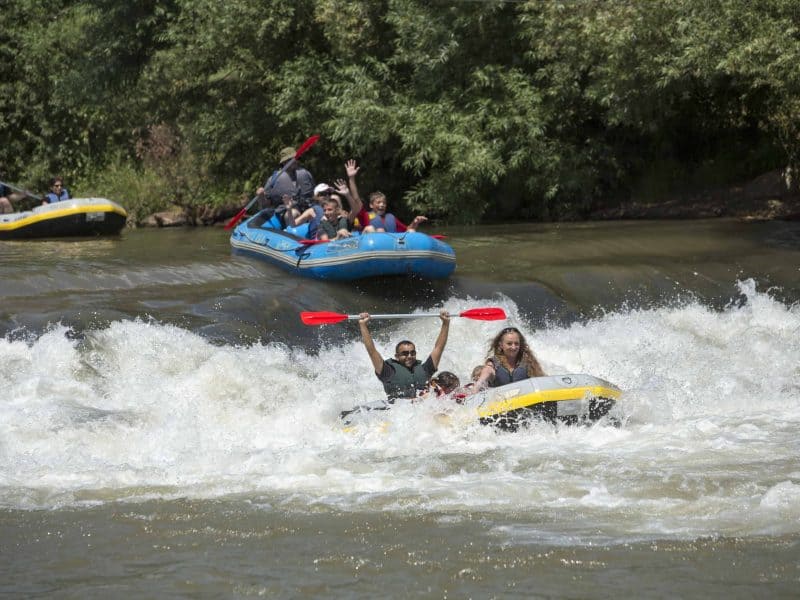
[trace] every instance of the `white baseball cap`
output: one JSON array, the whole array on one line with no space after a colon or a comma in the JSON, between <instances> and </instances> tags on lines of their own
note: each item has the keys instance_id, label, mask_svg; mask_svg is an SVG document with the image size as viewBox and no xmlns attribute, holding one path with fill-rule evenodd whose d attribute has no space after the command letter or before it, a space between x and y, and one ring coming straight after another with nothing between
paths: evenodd
<instances>
[{"instance_id":1,"label":"white baseball cap","mask_svg":"<svg viewBox=\"0 0 800 600\"><path fill-rule=\"evenodd\" d=\"M314 195L317 195L327 191L333 191L333 187L332 189L328 184L324 183L320 183L315 187L313 191Z\"/></svg>"}]
</instances>

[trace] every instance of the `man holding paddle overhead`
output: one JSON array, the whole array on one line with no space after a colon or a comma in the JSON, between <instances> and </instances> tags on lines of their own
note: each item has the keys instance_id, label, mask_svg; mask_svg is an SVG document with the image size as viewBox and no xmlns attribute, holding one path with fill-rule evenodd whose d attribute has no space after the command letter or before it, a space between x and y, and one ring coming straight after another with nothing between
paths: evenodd
<instances>
[{"instance_id":1,"label":"man holding paddle overhead","mask_svg":"<svg viewBox=\"0 0 800 600\"><path fill-rule=\"evenodd\" d=\"M415 398L418 392L426 389L428 381L436 371L448 338L450 315L446 310L440 310L439 317L442 322L441 328L433 349L424 363L417 359L415 346L411 341L403 340L397 344L394 357L384 360L376 348L367 326L370 319L369 313L361 313L358 318L362 339L373 365L376 375L382 382L388 398L391 403L398 398Z\"/></svg>"}]
</instances>

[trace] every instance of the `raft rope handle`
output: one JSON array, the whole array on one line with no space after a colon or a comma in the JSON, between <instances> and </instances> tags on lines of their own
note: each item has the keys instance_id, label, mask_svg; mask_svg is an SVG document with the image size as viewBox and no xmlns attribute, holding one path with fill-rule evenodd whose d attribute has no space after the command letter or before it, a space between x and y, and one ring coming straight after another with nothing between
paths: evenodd
<instances>
[{"instance_id":1,"label":"raft rope handle","mask_svg":"<svg viewBox=\"0 0 800 600\"><path fill-rule=\"evenodd\" d=\"M250 242L257 245L261 245L266 246L271 249L283 252L297 252L297 251L305 248L302 244L297 247L291 248L287 248L280 250L274 248L270 248L269 243L270 240L269 237L265 237L265 239L261 241L255 240L249 236L249 232L245 231L240 233L244 237ZM298 260L297 266L299 266L299 261L307 257L311 254L305 251Z\"/></svg>"}]
</instances>

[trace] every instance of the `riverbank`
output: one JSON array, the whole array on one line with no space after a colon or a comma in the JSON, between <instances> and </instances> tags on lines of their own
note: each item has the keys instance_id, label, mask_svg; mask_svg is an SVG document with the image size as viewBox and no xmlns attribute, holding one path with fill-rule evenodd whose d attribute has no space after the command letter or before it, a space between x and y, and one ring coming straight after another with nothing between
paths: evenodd
<instances>
[{"instance_id":1,"label":"riverbank","mask_svg":"<svg viewBox=\"0 0 800 600\"><path fill-rule=\"evenodd\" d=\"M664 196L657 200L634 199L591 211L585 221L653 219L698 219L728 217L757 221L772 220L800 220L800 192L792 189L791 182L783 172L775 170L744 183ZM178 207L150 215L139 225L145 227L164 227L225 225L240 209L240 204L218 207L205 206L185 208Z\"/></svg>"},{"instance_id":2,"label":"riverbank","mask_svg":"<svg viewBox=\"0 0 800 600\"><path fill-rule=\"evenodd\" d=\"M800 192L792 189L791 180L782 171L774 170L745 183L708 189L670 196L658 201L648 202L641 200L635 200L624 202L617 206L605 208L592 212L588 220L629 219L694 219L724 217L732 217L747 220L800 220Z\"/></svg>"}]
</instances>

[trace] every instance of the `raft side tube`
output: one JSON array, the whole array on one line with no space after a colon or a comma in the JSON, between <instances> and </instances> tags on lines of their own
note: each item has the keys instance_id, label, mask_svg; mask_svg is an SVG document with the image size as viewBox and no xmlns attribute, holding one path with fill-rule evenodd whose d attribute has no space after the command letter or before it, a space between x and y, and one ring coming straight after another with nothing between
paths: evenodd
<instances>
[{"instance_id":1,"label":"raft side tube","mask_svg":"<svg viewBox=\"0 0 800 600\"><path fill-rule=\"evenodd\" d=\"M565 374L554 376L536 377L485 390L468 399L469 404L476 405L479 418L481 423L512 431L532 420L542 420L553 423L576 424L593 422L607 415L622 393L621 389L607 381L585 374Z\"/></svg>"}]
</instances>

